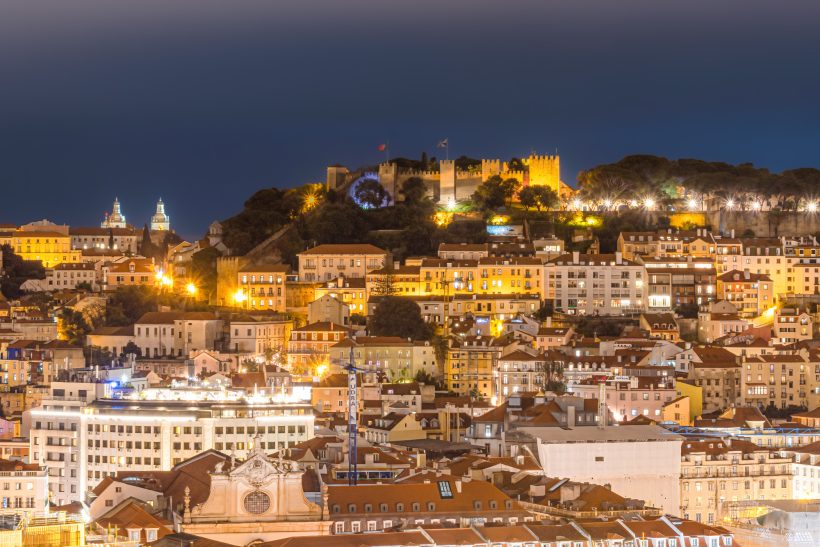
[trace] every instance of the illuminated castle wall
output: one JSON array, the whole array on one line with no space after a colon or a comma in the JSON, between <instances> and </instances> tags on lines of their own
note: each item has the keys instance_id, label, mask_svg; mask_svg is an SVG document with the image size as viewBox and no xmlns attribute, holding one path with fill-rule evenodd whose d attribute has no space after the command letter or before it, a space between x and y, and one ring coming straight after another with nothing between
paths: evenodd
<instances>
[{"instance_id":1,"label":"illuminated castle wall","mask_svg":"<svg viewBox=\"0 0 820 547\"><path fill-rule=\"evenodd\" d=\"M480 168L465 170L457 169L454 160L440 160L438 171L420 171L400 169L397 164L386 162L379 165L377 178L393 199L400 199L399 191L403 183L409 178L418 177L427 184L430 195L440 203L456 200L468 199L480 184L493 176L499 175L503 178L515 178L525 186L547 186L564 198L573 191L560 180L560 161L557 155L532 155L522 160L526 170L510 170L508 164L498 159L482 159ZM335 189L354 181L353 176L346 168L335 166L328 168L327 187Z\"/></svg>"}]
</instances>

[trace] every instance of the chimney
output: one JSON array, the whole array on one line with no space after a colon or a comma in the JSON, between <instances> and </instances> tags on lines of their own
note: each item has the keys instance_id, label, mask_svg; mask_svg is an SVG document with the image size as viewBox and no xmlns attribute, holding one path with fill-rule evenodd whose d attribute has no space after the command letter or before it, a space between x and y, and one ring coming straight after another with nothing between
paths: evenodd
<instances>
[{"instance_id":1,"label":"chimney","mask_svg":"<svg viewBox=\"0 0 820 547\"><path fill-rule=\"evenodd\" d=\"M547 328L551 328L552 324L552 318L550 315L546 320L546 326Z\"/></svg>"},{"instance_id":2,"label":"chimney","mask_svg":"<svg viewBox=\"0 0 820 547\"><path fill-rule=\"evenodd\" d=\"M598 423L598 428L604 429L606 425L607 410L606 399L606 384L602 382L599 385L599 398L598 402L599 406Z\"/></svg>"},{"instance_id":3,"label":"chimney","mask_svg":"<svg viewBox=\"0 0 820 547\"><path fill-rule=\"evenodd\" d=\"M622 264L622 253L623 252L617 251L615 253L615 260L616 264Z\"/></svg>"},{"instance_id":4,"label":"chimney","mask_svg":"<svg viewBox=\"0 0 820 547\"><path fill-rule=\"evenodd\" d=\"M566 409L567 423L567 427L570 429L574 428L576 421L576 408L572 403L568 404Z\"/></svg>"},{"instance_id":5,"label":"chimney","mask_svg":"<svg viewBox=\"0 0 820 547\"><path fill-rule=\"evenodd\" d=\"M578 251L573 251L572 256L573 265L574 264L578 264L580 260L580 252Z\"/></svg>"},{"instance_id":6,"label":"chimney","mask_svg":"<svg viewBox=\"0 0 820 547\"><path fill-rule=\"evenodd\" d=\"M730 233L730 237L733 238L735 238L735 230L733 229L731 229Z\"/></svg>"},{"instance_id":7,"label":"chimney","mask_svg":"<svg viewBox=\"0 0 820 547\"><path fill-rule=\"evenodd\" d=\"M462 481L459 479L455 481L455 484L457 492L460 493L462 492Z\"/></svg>"}]
</instances>

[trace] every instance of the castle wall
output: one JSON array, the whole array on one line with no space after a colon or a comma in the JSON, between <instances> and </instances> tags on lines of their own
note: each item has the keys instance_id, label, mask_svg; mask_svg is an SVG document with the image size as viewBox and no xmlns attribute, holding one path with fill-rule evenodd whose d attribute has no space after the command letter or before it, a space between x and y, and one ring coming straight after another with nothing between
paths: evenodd
<instances>
[{"instance_id":1,"label":"castle wall","mask_svg":"<svg viewBox=\"0 0 820 547\"><path fill-rule=\"evenodd\" d=\"M718 230L725 235L734 230L737 236L750 229L758 237L777 237L787 234L799 235L812 234L820 231L820 215L803 212L767 212L714 210L706 212L706 217L713 230Z\"/></svg>"}]
</instances>

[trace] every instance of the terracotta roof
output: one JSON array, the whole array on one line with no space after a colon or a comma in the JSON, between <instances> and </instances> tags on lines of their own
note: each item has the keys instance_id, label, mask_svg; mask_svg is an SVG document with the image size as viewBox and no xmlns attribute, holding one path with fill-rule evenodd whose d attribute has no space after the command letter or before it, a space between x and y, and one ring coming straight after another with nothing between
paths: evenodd
<instances>
[{"instance_id":1,"label":"terracotta roof","mask_svg":"<svg viewBox=\"0 0 820 547\"><path fill-rule=\"evenodd\" d=\"M368 254L383 255L387 252L371 244L322 244L298 253L300 255L335 255Z\"/></svg>"},{"instance_id":2,"label":"terracotta roof","mask_svg":"<svg viewBox=\"0 0 820 547\"><path fill-rule=\"evenodd\" d=\"M331 322L317 322L293 329L292 332L312 332L337 331L352 332L352 329L349 328L342 325Z\"/></svg>"},{"instance_id":3,"label":"terracotta roof","mask_svg":"<svg viewBox=\"0 0 820 547\"><path fill-rule=\"evenodd\" d=\"M239 269L240 272L253 272L276 273L290 273L292 269L290 265L284 264L249 264Z\"/></svg>"},{"instance_id":4,"label":"terracotta roof","mask_svg":"<svg viewBox=\"0 0 820 547\"><path fill-rule=\"evenodd\" d=\"M212 312L195 312L173 311L168 312L148 312L144 314L137 320L137 324L173 324L176 320L193 321L203 321L216 320L217 318Z\"/></svg>"},{"instance_id":5,"label":"terracotta roof","mask_svg":"<svg viewBox=\"0 0 820 547\"><path fill-rule=\"evenodd\" d=\"M127 499L97 519L96 524L103 528L116 527L118 536L128 537L129 533L128 529L141 529L141 541L147 541L146 529L157 529L157 538L160 539L166 535L173 532L173 525L167 521L158 519L144 509L140 503L132 499Z\"/></svg>"}]
</instances>

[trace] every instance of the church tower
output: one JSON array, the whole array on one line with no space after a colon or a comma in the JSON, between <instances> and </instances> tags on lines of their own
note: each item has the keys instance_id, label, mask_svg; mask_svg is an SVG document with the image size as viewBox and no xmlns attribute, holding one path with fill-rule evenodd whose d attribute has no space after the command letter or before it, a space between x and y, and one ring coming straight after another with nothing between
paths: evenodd
<instances>
[{"instance_id":1,"label":"church tower","mask_svg":"<svg viewBox=\"0 0 820 547\"><path fill-rule=\"evenodd\" d=\"M164 204L161 198L157 201L156 212L151 219L151 231L166 231L170 230L170 217L165 212Z\"/></svg>"},{"instance_id":2,"label":"church tower","mask_svg":"<svg viewBox=\"0 0 820 547\"><path fill-rule=\"evenodd\" d=\"M112 213L105 218L101 224L101 228L126 228L126 219L121 210L121 206L117 197L113 203Z\"/></svg>"}]
</instances>

